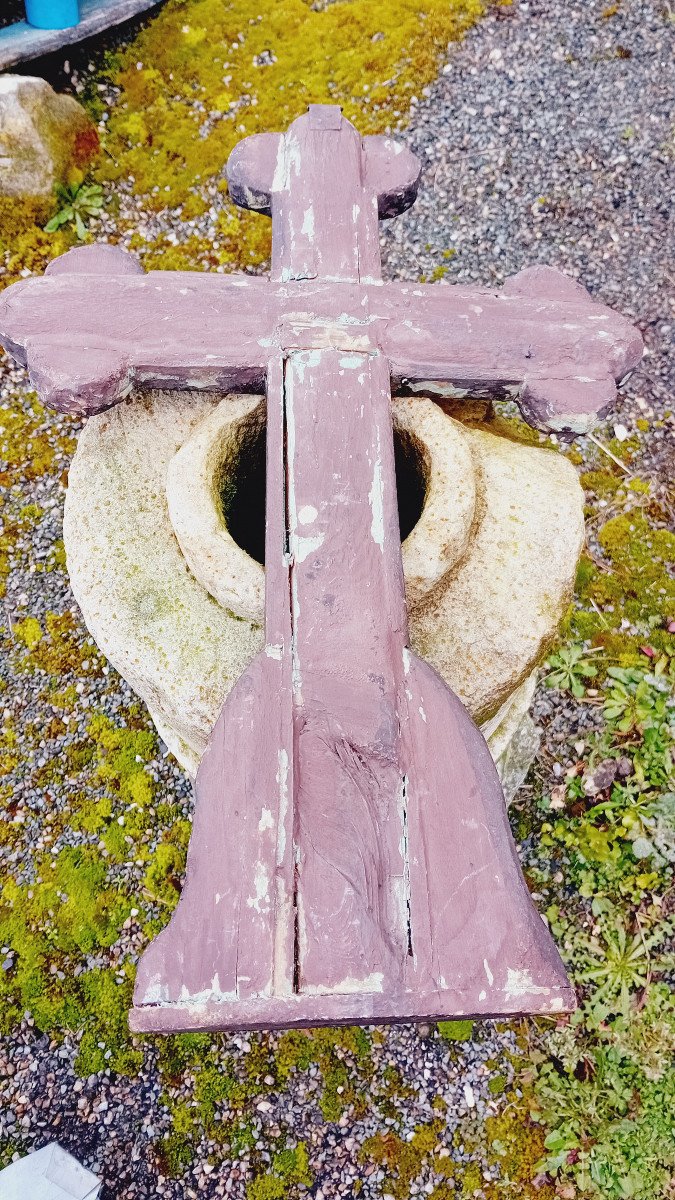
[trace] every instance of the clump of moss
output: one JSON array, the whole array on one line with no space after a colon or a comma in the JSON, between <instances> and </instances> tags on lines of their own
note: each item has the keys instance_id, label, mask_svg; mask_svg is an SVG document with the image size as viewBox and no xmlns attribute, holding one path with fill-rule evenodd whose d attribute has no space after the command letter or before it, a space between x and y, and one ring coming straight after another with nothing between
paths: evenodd
<instances>
[{"instance_id":1,"label":"clump of moss","mask_svg":"<svg viewBox=\"0 0 675 1200\"><path fill-rule=\"evenodd\" d=\"M15 638L25 646L28 652L27 660L21 664L24 670L34 665L49 675L58 678L69 673L82 677L101 675L103 667L103 661L92 640L82 643L81 630L71 610L60 614L50 612L45 615L44 628L34 617L28 617L14 625Z\"/></svg>"},{"instance_id":2,"label":"clump of moss","mask_svg":"<svg viewBox=\"0 0 675 1200\"><path fill-rule=\"evenodd\" d=\"M430 1124L417 1126L411 1139L405 1140L392 1131L384 1134L377 1134L364 1141L360 1156L362 1161L372 1161L385 1168L387 1175L383 1185L383 1191L388 1192L397 1200L406 1200L410 1193L410 1184L417 1178L427 1157L433 1152L443 1128L443 1121L439 1118Z\"/></svg>"},{"instance_id":3,"label":"clump of moss","mask_svg":"<svg viewBox=\"0 0 675 1200\"><path fill-rule=\"evenodd\" d=\"M309 1158L306 1144L302 1141L292 1148L285 1148L274 1155L271 1170L256 1177L247 1187L247 1200L283 1200L291 1195L295 1185L300 1185L304 1188L310 1188L314 1181L309 1166Z\"/></svg>"},{"instance_id":4,"label":"clump of moss","mask_svg":"<svg viewBox=\"0 0 675 1200\"><path fill-rule=\"evenodd\" d=\"M470 1041L473 1033L473 1021L469 1020L459 1020L457 1021L442 1021L438 1022L438 1031L443 1039L450 1042L463 1041Z\"/></svg>"},{"instance_id":5,"label":"clump of moss","mask_svg":"<svg viewBox=\"0 0 675 1200\"><path fill-rule=\"evenodd\" d=\"M318 1064L323 1076L324 1088L319 1104L326 1121L337 1121L348 1105L359 1103L354 1070L347 1070L346 1055L357 1069L370 1060L370 1039L366 1031L359 1027L333 1028L327 1027L313 1030L292 1030L282 1034L279 1039L275 1061L277 1079L281 1084L296 1070L305 1071L314 1063Z\"/></svg>"},{"instance_id":6,"label":"clump of moss","mask_svg":"<svg viewBox=\"0 0 675 1200\"><path fill-rule=\"evenodd\" d=\"M507 1105L496 1115L488 1116L485 1121L485 1134L490 1153L491 1164L499 1167L499 1181L484 1185L487 1200L500 1200L505 1195L513 1193L524 1200L554 1200L555 1188L543 1176L539 1177L538 1164L545 1153L545 1130L531 1120L528 1101L521 1093L513 1092L506 1095Z\"/></svg>"},{"instance_id":7,"label":"clump of moss","mask_svg":"<svg viewBox=\"0 0 675 1200\"><path fill-rule=\"evenodd\" d=\"M26 234L33 234L36 227L41 227L48 220L53 206L50 198L22 198L19 203L15 197L0 196L0 252L11 251L16 252L16 243Z\"/></svg>"},{"instance_id":8,"label":"clump of moss","mask_svg":"<svg viewBox=\"0 0 675 1200\"><path fill-rule=\"evenodd\" d=\"M645 662L641 648L646 643L655 654L675 655L675 637L667 629L675 609L675 581L667 565L675 559L675 538L658 511L649 512L636 508L610 518L598 531L597 539L605 561L583 555L577 577L577 594L579 605L569 616L568 626L573 635L605 647L612 658L627 663ZM623 623L637 628L637 634L627 632Z\"/></svg>"},{"instance_id":9,"label":"clump of moss","mask_svg":"<svg viewBox=\"0 0 675 1200\"><path fill-rule=\"evenodd\" d=\"M412 8L406 0L391 0L385 5L374 5L368 0L348 0L322 7L299 0L279 0L262 15L248 0L195 0L189 5L172 0L113 63L109 78L121 92L108 124L109 177L134 179L134 188L158 208L183 204L210 179L218 179L233 145L246 134L283 129L311 103L336 103L366 134L405 122L411 96L435 77L440 56L449 41L459 36L483 11L479 0L425 0L422 9Z\"/></svg>"}]
</instances>

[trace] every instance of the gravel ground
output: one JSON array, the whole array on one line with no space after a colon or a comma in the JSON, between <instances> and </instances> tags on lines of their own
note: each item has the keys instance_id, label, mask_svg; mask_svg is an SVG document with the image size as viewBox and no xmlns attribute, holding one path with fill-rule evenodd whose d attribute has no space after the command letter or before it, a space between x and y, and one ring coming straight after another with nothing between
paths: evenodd
<instances>
[{"instance_id":1,"label":"gravel ground","mask_svg":"<svg viewBox=\"0 0 675 1200\"><path fill-rule=\"evenodd\" d=\"M494 10L450 55L438 82L416 101L406 139L427 164L420 197L412 212L383 228L384 267L390 276L413 278L446 266L446 282L496 283L526 265L541 261L563 268L638 323L647 341L647 358L621 398L614 421L632 432L636 418L665 412L673 395L666 350L672 338L673 188L675 61L675 15L668 5L624 1L611 16L604 2L548 0ZM0 1047L0 1131L18 1132L25 1147L57 1137L105 1179L104 1200L230 1196L245 1200L248 1152L232 1167L210 1171L206 1141L197 1166L178 1182L159 1175L151 1145L170 1127L151 1048L139 1079L130 1082L106 1071L77 1082L72 1065L77 1047L70 1038L60 1047L37 1035L26 1018L19 1037ZM491 1061L501 1072L514 1035L485 1024L475 1040L451 1049L428 1028L390 1028L374 1054L371 1107L365 1118L347 1114L336 1125L324 1121L313 1097L320 1083L310 1072L292 1076L283 1092L268 1094L254 1118L258 1144L264 1147L278 1128L307 1141L317 1200L352 1195L356 1178L362 1180L365 1200L382 1196L382 1171L374 1167L368 1175L358 1158L365 1137L394 1127L411 1135L415 1125L435 1117L434 1096L448 1103L440 1146L461 1157L452 1135L498 1107L488 1088ZM60 533L63 487L56 476L26 489L22 502L37 501L46 513L10 580L6 603L9 619L65 607L61 575L36 573L34 567ZM568 746L594 712L547 694L539 696L535 710L546 732L539 771L554 780L574 754ZM88 675L81 696L80 721L94 708L113 715L130 702L129 690L111 673ZM651 432L645 462L666 481L674 451L667 426ZM385 1116L379 1100L391 1065L413 1090L395 1117ZM31 696L19 679L5 704L26 722L46 720L43 702ZM150 765L162 788L188 802L186 784L167 756ZM40 844L43 802L38 795L21 795L26 811L26 848ZM25 383L22 373L4 368L2 400L14 403ZM411 1185L410 1194L429 1194L436 1178L428 1172ZM250 1042L226 1038L228 1054L243 1060Z\"/></svg>"}]
</instances>

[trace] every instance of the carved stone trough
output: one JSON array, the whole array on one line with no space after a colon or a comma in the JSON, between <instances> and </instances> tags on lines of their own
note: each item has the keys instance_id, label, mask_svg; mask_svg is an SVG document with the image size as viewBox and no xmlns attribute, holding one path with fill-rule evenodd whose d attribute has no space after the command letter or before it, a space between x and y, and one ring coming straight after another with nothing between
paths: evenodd
<instances>
[{"instance_id":1,"label":"carved stone trough","mask_svg":"<svg viewBox=\"0 0 675 1200\"><path fill-rule=\"evenodd\" d=\"M108 658L145 701L164 740L193 778L227 693L264 643L264 457L265 405L262 397L153 392L134 397L86 422L69 474L64 534L71 585L89 629ZM397 485L403 535L402 553L412 648L435 667L482 727L509 799L521 781L536 747L536 734L528 716L536 665L550 644L571 597L577 561L584 537L582 492L574 468L560 455L509 440L487 402L447 401L444 407L426 398L397 397L392 404L398 464Z\"/></svg>"}]
</instances>

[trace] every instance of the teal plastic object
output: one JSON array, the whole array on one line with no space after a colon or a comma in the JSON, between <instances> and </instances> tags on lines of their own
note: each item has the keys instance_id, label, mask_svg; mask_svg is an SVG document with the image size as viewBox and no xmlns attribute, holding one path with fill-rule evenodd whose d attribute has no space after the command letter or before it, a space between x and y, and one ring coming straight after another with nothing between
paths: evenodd
<instances>
[{"instance_id":1,"label":"teal plastic object","mask_svg":"<svg viewBox=\"0 0 675 1200\"><path fill-rule=\"evenodd\" d=\"M80 19L79 0L25 0L26 6L26 19L29 24L39 29L63 29L77 25Z\"/></svg>"}]
</instances>

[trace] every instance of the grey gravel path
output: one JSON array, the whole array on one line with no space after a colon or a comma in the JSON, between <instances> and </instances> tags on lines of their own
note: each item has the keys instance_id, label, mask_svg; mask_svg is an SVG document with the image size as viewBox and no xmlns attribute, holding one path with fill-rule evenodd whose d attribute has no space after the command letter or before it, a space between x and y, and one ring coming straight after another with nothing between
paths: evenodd
<instances>
[{"instance_id":1,"label":"grey gravel path","mask_svg":"<svg viewBox=\"0 0 675 1200\"><path fill-rule=\"evenodd\" d=\"M506 276L534 263L553 264L579 279L596 296L636 320L647 342L647 355L620 408L621 417L635 415L637 397L662 408L672 403L675 301L675 10L666 3L624 0L611 17L605 0L532 0L497 9L452 50L439 81L417 106L408 140L427 165L419 198L412 211L385 227L386 262L390 274L409 275L412 267L430 276L437 267L447 266L447 281L500 284Z\"/></svg>"},{"instance_id":2,"label":"grey gravel path","mask_svg":"<svg viewBox=\"0 0 675 1200\"><path fill-rule=\"evenodd\" d=\"M675 325L672 290L675 96L675 11L666 3L621 2L615 15L603 16L608 0L543 0L495 10L450 52L441 78L414 106L411 127L405 137L427 164L420 198L412 212L385 227L383 241L387 273L406 279L446 271L446 281L497 283L525 265L541 262L559 265L638 322L647 340L648 358L631 382L615 418L632 431L636 417L666 412L671 402L673 377L666 353ZM106 1179L105 1200L231 1196L244 1200L250 1152L225 1169L209 1170L207 1142L196 1166L177 1182L159 1175L151 1145L170 1127L151 1050L139 1079L129 1082L106 1071L77 1083L73 1069L75 1044L52 1045L25 1020L18 1039L0 1048L0 1131L17 1131L26 1146L55 1135ZM434 1118L433 1097L442 1096L448 1104L440 1145L460 1156L452 1134L499 1107L488 1090L490 1060L502 1071L512 1036L485 1025L475 1042L451 1050L432 1032L409 1027L388 1030L374 1058L371 1109L364 1118L348 1113L337 1125L325 1122L316 1104L317 1079L300 1072L253 1117L258 1146L265 1152L277 1127L307 1142L316 1200L353 1195L356 1178L366 1200L382 1196L382 1171L363 1168L358 1151L366 1136L393 1128L410 1136L416 1124ZM13 615L64 607L58 575L32 574L35 544L18 564L7 595ZM62 489L56 482L37 497L45 511L39 553L59 535ZM122 685L91 679L82 701L111 713L130 698ZM380 1102L390 1067L395 1067L413 1091L394 1118ZM650 433L648 454L664 477L673 466L672 425ZM173 767L165 758L154 765L166 793L177 786ZM4 371L4 398L13 402L23 385L21 374ZM227 1051L241 1061L251 1049L245 1039L228 1039ZM427 1172L411 1185L410 1194L429 1194L435 1179ZM17 710L31 703L18 689Z\"/></svg>"}]
</instances>

